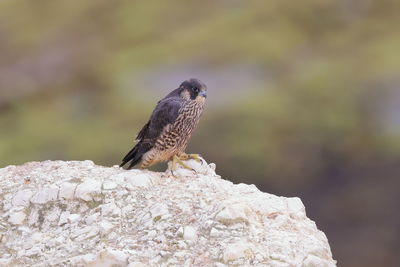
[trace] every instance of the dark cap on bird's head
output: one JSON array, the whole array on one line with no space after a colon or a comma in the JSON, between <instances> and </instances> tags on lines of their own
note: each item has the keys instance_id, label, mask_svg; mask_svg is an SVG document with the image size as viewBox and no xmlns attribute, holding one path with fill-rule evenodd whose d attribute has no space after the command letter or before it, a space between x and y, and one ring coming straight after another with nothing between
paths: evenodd
<instances>
[{"instance_id":1,"label":"dark cap on bird's head","mask_svg":"<svg viewBox=\"0 0 400 267\"><path fill-rule=\"evenodd\" d=\"M181 96L185 98L189 98L193 100L197 98L197 97L206 98L207 96L207 86L202 82L198 79L192 78L183 82L182 82L179 88L181 89Z\"/></svg>"}]
</instances>

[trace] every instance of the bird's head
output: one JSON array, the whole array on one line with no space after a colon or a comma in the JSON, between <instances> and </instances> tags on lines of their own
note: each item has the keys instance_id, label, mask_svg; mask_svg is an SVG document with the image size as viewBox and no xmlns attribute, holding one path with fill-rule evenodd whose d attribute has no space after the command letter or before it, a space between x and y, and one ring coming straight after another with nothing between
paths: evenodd
<instances>
[{"instance_id":1,"label":"bird's head","mask_svg":"<svg viewBox=\"0 0 400 267\"><path fill-rule=\"evenodd\" d=\"M192 78L181 83L180 88L179 86L180 92L180 96L185 99L188 100L195 100L200 102L204 102L206 97L207 97L207 87L204 83L197 79Z\"/></svg>"}]
</instances>

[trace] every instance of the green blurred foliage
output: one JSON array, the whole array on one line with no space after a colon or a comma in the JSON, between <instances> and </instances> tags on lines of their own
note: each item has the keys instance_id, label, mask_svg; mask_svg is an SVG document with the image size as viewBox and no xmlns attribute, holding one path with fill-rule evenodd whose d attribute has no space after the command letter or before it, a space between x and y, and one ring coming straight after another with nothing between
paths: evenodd
<instances>
[{"instance_id":1,"label":"green blurred foliage","mask_svg":"<svg viewBox=\"0 0 400 267\"><path fill-rule=\"evenodd\" d=\"M255 183L262 190L282 195L303 197L309 215L328 236L336 259L344 266L396 266L397 249L400 245L400 217L397 213L400 164L400 36L397 28L400 23L400 2L395 0L374 0L247 1L231 0L181 1L106 1L2 0L0 6L0 166L36 160L93 160L98 164L110 166L116 164L132 145L135 135L148 118L156 102L190 76L201 78L209 87L208 105L201 123L193 138L188 151L201 153L209 162L217 162L218 173L235 182Z\"/></svg>"}]
</instances>

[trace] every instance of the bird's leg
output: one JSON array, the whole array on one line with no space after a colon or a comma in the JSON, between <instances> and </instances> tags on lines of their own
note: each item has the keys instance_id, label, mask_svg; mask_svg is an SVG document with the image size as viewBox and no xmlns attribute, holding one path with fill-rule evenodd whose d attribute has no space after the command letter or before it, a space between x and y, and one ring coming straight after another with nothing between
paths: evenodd
<instances>
[{"instance_id":1,"label":"bird's leg","mask_svg":"<svg viewBox=\"0 0 400 267\"><path fill-rule=\"evenodd\" d=\"M203 163L199 154L188 154L184 153L182 154L178 157L182 160L194 159L195 160L198 162Z\"/></svg>"},{"instance_id":2,"label":"bird's leg","mask_svg":"<svg viewBox=\"0 0 400 267\"><path fill-rule=\"evenodd\" d=\"M176 168L177 159L176 161L176 157L175 155L172 159L172 163L171 172L174 177L176 177L174 173L175 170L176 172L177 166Z\"/></svg>"},{"instance_id":3,"label":"bird's leg","mask_svg":"<svg viewBox=\"0 0 400 267\"><path fill-rule=\"evenodd\" d=\"M193 171L196 172L193 168L190 167L181 160L186 160L179 157L180 156L175 155L174 157L173 155L172 162L172 171L175 171L177 169L176 164L179 163L182 167Z\"/></svg>"}]
</instances>

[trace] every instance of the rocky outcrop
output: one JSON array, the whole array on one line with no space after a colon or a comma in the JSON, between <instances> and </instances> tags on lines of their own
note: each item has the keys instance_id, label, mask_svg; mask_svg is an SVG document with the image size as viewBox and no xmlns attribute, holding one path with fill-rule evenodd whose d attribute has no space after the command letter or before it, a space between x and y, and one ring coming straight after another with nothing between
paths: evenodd
<instances>
[{"instance_id":1,"label":"rocky outcrop","mask_svg":"<svg viewBox=\"0 0 400 267\"><path fill-rule=\"evenodd\" d=\"M27 163L21 166L9 166L0 170L0 266L212 266L335 266L326 236L318 230L314 222L306 217L304 206L299 198L284 198L261 192L253 185L233 184L215 174L215 165L192 161L188 162L198 173L179 168L173 177L170 171L160 173L143 170L124 170L116 166L109 168L94 165L91 161L48 161Z\"/></svg>"}]
</instances>

